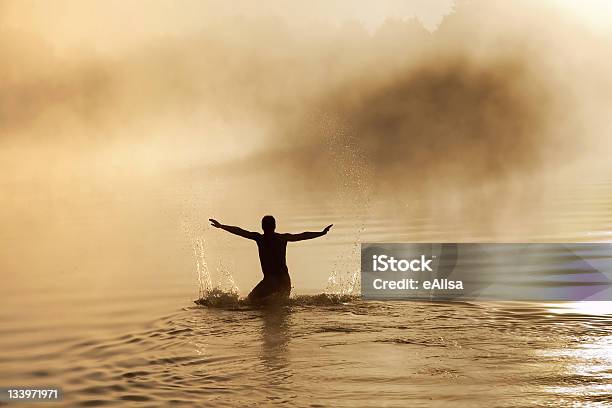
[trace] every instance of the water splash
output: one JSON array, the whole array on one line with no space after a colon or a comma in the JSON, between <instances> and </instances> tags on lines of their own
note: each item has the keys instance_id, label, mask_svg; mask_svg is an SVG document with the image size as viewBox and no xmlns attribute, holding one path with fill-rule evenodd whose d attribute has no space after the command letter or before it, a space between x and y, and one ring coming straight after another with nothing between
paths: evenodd
<instances>
[{"instance_id":1,"label":"water splash","mask_svg":"<svg viewBox=\"0 0 612 408\"><path fill-rule=\"evenodd\" d=\"M222 292L239 295L239 289L235 282L235 281L231 272L231 268L228 267L224 264L222 259L219 259L217 267L217 272L219 277L219 281L216 288Z\"/></svg>"},{"instance_id":2,"label":"water splash","mask_svg":"<svg viewBox=\"0 0 612 408\"><path fill-rule=\"evenodd\" d=\"M324 293L334 295L352 295L360 291L360 277L359 273L360 267L359 263L360 243L359 240L346 251L338 256L333 263L332 270L328 279Z\"/></svg>"},{"instance_id":3,"label":"water splash","mask_svg":"<svg viewBox=\"0 0 612 408\"><path fill-rule=\"evenodd\" d=\"M215 299L224 297L234 298L238 298L239 294L239 289L235 282L231 272L231 268L224 264L223 260L219 258L215 274L219 277L216 285L213 285L213 281L207 261L205 241L204 237L201 236L193 239L192 243L194 255L195 266L198 282L198 295L199 299L208 298Z\"/></svg>"},{"instance_id":4,"label":"water splash","mask_svg":"<svg viewBox=\"0 0 612 408\"><path fill-rule=\"evenodd\" d=\"M247 304L245 299L239 297L238 293L234 292L228 292L216 287L204 293L196 300L194 302L199 305L214 308L236 308Z\"/></svg>"},{"instance_id":5,"label":"water splash","mask_svg":"<svg viewBox=\"0 0 612 408\"><path fill-rule=\"evenodd\" d=\"M201 298L207 293L213 289L212 282L206 259L205 252L204 242L205 242L203 237L199 237L194 240L193 245L193 249L195 258L196 270L198 281L198 293Z\"/></svg>"},{"instance_id":6,"label":"water splash","mask_svg":"<svg viewBox=\"0 0 612 408\"><path fill-rule=\"evenodd\" d=\"M335 260L325 289L325 293L339 296L352 295L360 291L360 246L365 228L365 218L369 211L370 195L369 174L370 170L365 159L356 142L354 134L350 127L340 119L324 116L322 123L322 131L325 135L334 162L337 191L336 198L344 209L348 209L341 222L350 225L358 225L352 245L348 246ZM359 192L359 197L355 197L356 192Z\"/></svg>"},{"instance_id":7,"label":"water splash","mask_svg":"<svg viewBox=\"0 0 612 408\"><path fill-rule=\"evenodd\" d=\"M320 306L333 306L346 305L358 301L360 297L348 294L338 294L322 293L314 295L298 295L287 298L285 297L272 298L262 303L251 303L248 299L239 297L238 293L232 293L224 291L218 288L215 288L203 296L193 302L198 305L210 308L214 308L234 310L251 310L255 308L275 308L288 306L293 307Z\"/></svg>"},{"instance_id":8,"label":"water splash","mask_svg":"<svg viewBox=\"0 0 612 408\"><path fill-rule=\"evenodd\" d=\"M328 290L323 293L315 295L297 295L289 298L283 297L270 297L264 303L253 304L246 298L240 297L238 288L231 272L231 268L224 264L223 260L219 259L217 269L219 280L217 284L213 286L206 260L205 243L204 238L197 238L194 243L195 261L199 284L199 298L193 302L199 305L211 308L229 309L233 310L242 309L251 309L255 307L310 306L327 306L344 304L358 299L352 295L358 277L356 273L347 281L342 274L339 278L337 288ZM335 271L333 277L339 277Z\"/></svg>"},{"instance_id":9,"label":"water splash","mask_svg":"<svg viewBox=\"0 0 612 408\"><path fill-rule=\"evenodd\" d=\"M265 303L253 304L246 299L240 297L238 288L231 272L232 268L219 259L217 265L216 272L219 277L217 284L213 286L213 282L208 265L204 237L198 237L193 240L193 246L195 258L195 263L199 286L198 297L194 302L199 305L211 308L229 309L233 310L242 309L251 309L255 307L304 306L326 306L346 304L357 299L353 294L355 288L358 283L358 274L354 271L349 278L348 270L343 273L339 273L339 266L346 263L337 262L338 266L332 274L334 281L333 287L328 285L329 290L317 295L299 295L288 298L282 297L268 299ZM354 258L355 251L360 250L357 244L349 257Z\"/></svg>"},{"instance_id":10,"label":"water splash","mask_svg":"<svg viewBox=\"0 0 612 408\"><path fill-rule=\"evenodd\" d=\"M288 300L288 304L292 306L325 306L342 305L352 303L358 301L360 297L347 293L342 294L320 293L322 294L310 295L298 295L289 299Z\"/></svg>"}]
</instances>

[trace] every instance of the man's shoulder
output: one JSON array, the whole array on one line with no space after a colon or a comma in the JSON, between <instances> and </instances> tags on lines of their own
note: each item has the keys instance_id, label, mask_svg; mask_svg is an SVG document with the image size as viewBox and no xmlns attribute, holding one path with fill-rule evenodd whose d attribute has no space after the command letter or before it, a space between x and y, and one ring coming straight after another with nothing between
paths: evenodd
<instances>
[{"instance_id":1,"label":"man's shoulder","mask_svg":"<svg viewBox=\"0 0 612 408\"><path fill-rule=\"evenodd\" d=\"M258 235L257 239L265 239L267 235L267 240L271 240L270 239L274 240L283 241L287 241L288 239L292 234L288 233L282 233L274 232L270 238L270 235L265 234L257 233Z\"/></svg>"}]
</instances>

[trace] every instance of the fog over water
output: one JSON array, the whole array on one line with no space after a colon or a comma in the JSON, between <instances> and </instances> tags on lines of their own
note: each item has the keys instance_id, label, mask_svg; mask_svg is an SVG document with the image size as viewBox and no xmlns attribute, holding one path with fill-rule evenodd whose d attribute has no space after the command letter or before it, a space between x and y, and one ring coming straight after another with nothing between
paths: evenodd
<instances>
[{"instance_id":1,"label":"fog over water","mask_svg":"<svg viewBox=\"0 0 612 408\"><path fill-rule=\"evenodd\" d=\"M57 274L42 272L55 268L72 277L99 269L97 278L115 282L117 270L138 270L137 274L192 274L191 236L207 235L213 260L243 244L208 231L205 220L210 217L256 229L263 213L278 214L280 228L314 229L329 221L337 224L336 239L349 246L377 235L365 225L386 218L398 234L415 228L423 218L446 234L428 239L489 240L565 239L568 222L540 222L559 208L558 195L568 188L606 179L610 142L607 116L610 94L608 45L611 35L556 3L456 2L423 9L419 2L400 13L393 2L379 7L364 3L350 14L343 3L318 4L311 13L293 14L273 2L261 8L186 3L182 9L165 2L151 2L140 8L115 2L92 3L92 10L70 0L55 8L38 2L5 2L2 13L0 123L3 242L0 258L9 279L55 279ZM257 279L257 265L253 257L235 271L237 280L249 284ZM309 287L320 288L329 272L324 270L301 281ZM600 225L585 216L577 239ZM572 204L572 211L587 214L593 203Z\"/></svg>"},{"instance_id":2,"label":"fog over water","mask_svg":"<svg viewBox=\"0 0 612 408\"><path fill-rule=\"evenodd\" d=\"M141 250L150 256L169 257L167 268L185 269L180 224L196 231L210 215L256 228L261 214L282 211L287 222L300 213L299 205L309 205L314 215L342 214L347 229L363 228L363 218L391 217L410 225L421 214L436 218L441 225L457 219L482 231L479 237L494 240L510 228L518 231L513 239L558 231L558 224L533 231L529 223L516 222L553 207L557 188L605 178L610 146L608 112L611 82L608 46L611 34L572 12L564 3L440 2L432 6L364 3L349 9L344 2L317 3L310 12L294 13L273 2L261 7L186 2L182 8L160 0L138 4L65 2L53 7L33 1L3 3L0 56L1 62L0 127L3 239L2 264L31 273L30 262L56 263L45 257L65 256L69 265L98 262L93 254L108 252L130 264L142 262ZM449 240L462 240L462 229L448 235ZM29 256L34 249L43 256Z\"/></svg>"},{"instance_id":3,"label":"fog over water","mask_svg":"<svg viewBox=\"0 0 612 408\"><path fill-rule=\"evenodd\" d=\"M290 308L234 312L193 306L199 287L197 270L209 269L212 285L235 286L243 296L262 278L254 244L209 227L208 218L258 231L262 215L275 214L280 231L318 230L333 223L330 235L288 247L288 263L295 295L352 288L352 275L359 270L359 242L550 242L609 241L612 229L611 126L608 120L612 96L611 7L598 1L320 1L288 3L284 1L41 1L0 1L0 296L3 300L0 369L2 384L61 385L66 391L64 406L129 406L133 404L234 405L277 403L362 406L384 395L388 406L473 406L474 400L485 406L593 406L610 403L610 304L593 302L564 305L537 304L376 302L317 303L317 297L295 300Z\"/></svg>"}]
</instances>

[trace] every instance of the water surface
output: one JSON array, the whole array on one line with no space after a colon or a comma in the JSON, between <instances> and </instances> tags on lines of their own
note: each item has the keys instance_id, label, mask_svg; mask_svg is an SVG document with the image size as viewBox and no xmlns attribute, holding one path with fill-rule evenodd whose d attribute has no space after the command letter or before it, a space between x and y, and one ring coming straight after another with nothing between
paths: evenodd
<instances>
[{"instance_id":1,"label":"water surface","mask_svg":"<svg viewBox=\"0 0 612 408\"><path fill-rule=\"evenodd\" d=\"M207 229L189 228L186 235L171 211L165 213L128 206L113 215L63 213L56 246L50 234L19 232L30 241L15 241L17 232L2 235L5 272L2 291L0 377L3 386L61 386L66 399L57 406L248 406L290 403L296 406L485 406L508 407L543 406L606 406L612 404L612 309L606 302L583 304L386 302L363 301L357 298L340 303L303 300L278 308L228 310L194 305L199 290L193 236L205 239L204 257L215 285L228 270L244 296L260 277L255 246ZM316 206L276 202L275 212L284 230L296 231L333 222L337 225L328 238L290 248L288 258L296 293L314 294L345 287L359 260L355 247L361 241L446 241L461 233L465 241L494 241L491 235L468 219L442 220L431 217L399 217L392 211L378 217L373 203L361 213L350 208L318 212ZM612 217L609 182L580 187L538 216L529 218L532 233L521 236L507 230L507 241L602 241L608 239ZM209 209L198 208L197 213L207 218ZM162 202L169 195L158 190ZM99 196L89 205L97 209ZM121 230L129 222L133 229ZM336 285L327 281L335 275Z\"/></svg>"}]
</instances>

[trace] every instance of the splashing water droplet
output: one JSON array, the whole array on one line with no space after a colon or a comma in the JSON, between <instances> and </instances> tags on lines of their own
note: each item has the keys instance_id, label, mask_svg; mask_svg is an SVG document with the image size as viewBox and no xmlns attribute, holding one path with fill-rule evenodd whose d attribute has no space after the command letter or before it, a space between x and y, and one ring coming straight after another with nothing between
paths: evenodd
<instances>
[{"instance_id":1,"label":"splashing water droplet","mask_svg":"<svg viewBox=\"0 0 612 408\"><path fill-rule=\"evenodd\" d=\"M218 282L217 287L220 291L232 294L239 294L239 289L236 284L231 272L230 268L226 267L221 259L219 259L217 270L220 277Z\"/></svg>"},{"instance_id":2,"label":"splashing water droplet","mask_svg":"<svg viewBox=\"0 0 612 408\"><path fill-rule=\"evenodd\" d=\"M193 242L193 247L195 258L197 277L198 275L199 293L200 297L212 290L212 282L210 274L206 260L205 253L204 241L203 237L199 237Z\"/></svg>"},{"instance_id":3,"label":"splashing water droplet","mask_svg":"<svg viewBox=\"0 0 612 408\"><path fill-rule=\"evenodd\" d=\"M357 224L353 244L340 253L333 264L332 271L328 279L325 293L336 295L352 295L360 291L360 246L365 227L364 215L368 213L370 198L370 187L367 182L370 178L368 174L370 170L367 166L366 161L360 151L350 127L337 118L324 117L322 125L322 131L325 135L334 161L337 189L337 200L341 202L342 208L349 209L343 216L346 220L346 224ZM356 200L355 194L359 194Z\"/></svg>"}]
</instances>

